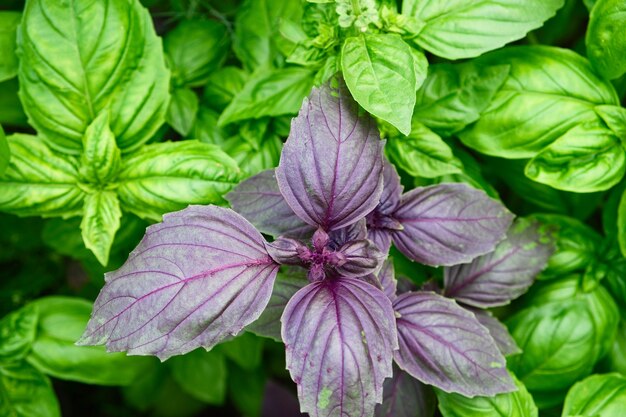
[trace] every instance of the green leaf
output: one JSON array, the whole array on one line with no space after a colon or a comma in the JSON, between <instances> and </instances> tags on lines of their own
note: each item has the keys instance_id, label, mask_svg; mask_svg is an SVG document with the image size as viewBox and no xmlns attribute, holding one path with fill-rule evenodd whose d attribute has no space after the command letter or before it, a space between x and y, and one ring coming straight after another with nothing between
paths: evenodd
<instances>
[{"instance_id":1,"label":"green leaf","mask_svg":"<svg viewBox=\"0 0 626 417\"><path fill-rule=\"evenodd\" d=\"M481 189L486 192L489 196L495 199L500 199L499 194L491 183L484 178L482 171L482 165L477 162L473 157L459 146L453 146L452 149L456 159L460 161L462 165L461 172L457 173L443 175L435 179L435 183L447 183L451 182L458 183L466 183L475 188Z\"/></svg>"},{"instance_id":2,"label":"green leaf","mask_svg":"<svg viewBox=\"0 0 626 417\"><path fill-rule=\"evenodd\" d=\"M623 256L626 257L626 189L621 197L618 207L617 216L617 233L620 250Z\"/></svg>"},{"instance_id":3,"label":"green leaf","mask_svg":"<svg viewBox=\"0 0 626 417\"><path fill-rule=\"evenodd\" d=\"M208 144L221 145L225 142L228 136L227 132L218 126L218 122L219 114L213 110L204 106L200 106L194 123L188 135L189 138L197 139L200 141Z\"/></svg>"},{"instance_id":4,"label":"green leaf","mask_svg":"<svg viewBox=\"0 0 626 417\"><path fill-rule=\"evenodd\" d=\"M624 142L626 139L626 109L620 106L610 105L595 106L595 110L598 115L614 133L619 138Z\"/></svg>"},{"instance_id":5,"label":"green leaf","mask_svg":"<svg viewBox=\"0 0 626 417\"><path fill-rule=\"evenodd\" d=\"M229 377L228 381L229 391L229 395L235 406L240 412L243 417L260 417L261 411L265 389L265 384L266 378L263 372L258 370L252 371L245 371L235 365L229 366Z\"/></svg>"},{"instance_id":6,"label":"green leaf","mask_svg":"<svg viewBox=\"0 0 626 417\"><path fill-rule=\"evenodd\" d=\"M243 369L251 371L258 368L261 364L264 340L260 337L248 332L244 332L233 339L219 345L219 351L223 352L226 357L234 362Z\"/></svg>"},{"instance_id":7,"label":"green leaf","mask_svg":"<svg viewBox=\"0 0 626 417\"><path fill-rule=\"evenodd\" d=\"M38 310L32 306L26 306L4 317L0 321L0 365L21 359L28 353L35 338L38 318Z\"/></svg>"},{"instance_id":8,"label":"green leaf","mask_svg":"<svg viewBox=\"0 0 626 417\"><path fill-rule=\"evenodd\" d=\"M40 138L28 135L16 134L7 138L11 153L11 161L3 176L0 177L0 186L3 190L0 194L0 210L21 216L40 216L49 217L56 216L69 217L81 214L84 193L78 186L78 161L75 157L61 155L53 152Z\"/></svg>"},{"instance_id":9,"label":"green leaf","mask_svg":"<svg viewBox=\"0 0 626 417\"><path fill-rule=\"evenodd\" d=\"M49 296L37 300L30 304L39 310L40 316L36 337L27 361L40 371L56 378L90 384L107 385L127 385L131 383L155 362L152 358L138 357L129 357L124 353L107 353L103 346L78 347L74 344L82 334L89 319L93 306L91 302L79 298L60 296Z\"/></svg>"},{"instance_id":10,"label":"green leaf","mask_svg":"<svg viewBox=\"0 0 626 417\"><path fill-rule=\"evenodd\" d=\"M418 92L413 117L439 134L448 137L462 129L479 118L482 111L487 107L498 90L506 79L509 72L509 66L505 65L485 66L479 66L472 63L462 64L438 64L430 66L428 76Z\"/></svg>"},{"instance_id":11,"label":"green leaf","mask_svg":"<svg viewBox=\"0 0 626 417\"><path fill-rule=\"evenodd\" d=\"M168 108L167 119L168 124L175 130L183 136L187 136L191 130L196 118L198 112L199 100L195 92L188 88L175 88L172 93L172 98Z\"/></svg>"},{"instance_id":12,"label":"green leaf","mask_svg":"<svg viewBox=\"0 0 626 417\"><path fill-rule=\"evenodd\" d=\"M248 176L254 175L264 170L276 167L279 162L283 143L278 136L271 134L261 139L259 143L254 145L249 142L242 140L240 136L236 136L230 139L224 144L223 149L238 163L241 170Z\"/></svg>"},{"instance_id":13,"label":"green leaf","mask_svg":"<svg viewBox=\"0 0 626 417\"><path fill-rule=\"evenodd\" d=\"M163 41L163 46L171 65L173 85L177 87L181 86L194 87L204 85L208 80L210 76L225 60L230 49L230 37L226 27L221 23L215 20L184 20L166 35Z\"/></svg>"},{"instance_id":14,"label":"green leaf","mask_svg":"<svg viewBox=\"0 0 626 417\"><path fill-rule=\"evenodd\" d=\"M127 151L138 148L156 132L164 120L169 98L169 72L166 67L160 40L155 33L150 15L137 0L104 0L100 1L78 0L63 2L52 0L28 0L18 35L18 50L21 61L19 76L21 89L20 95L30 122L42 136L46 138L54 148L69 153L77 154L81 151L83 133L100 112L109 109L111 128L121 149Z\"/></svg>"},{"instance_id":15,"label":"green leaf","mask_svg":"<svg viewBox=\"0 0 626 417\"><path fill-rule=\"evenodd\" d=\"M566 417L575 415L586 416L617 417L623 416L626 402L626 377L617 373L613 373L602 375L593 375L575 384L569 391L564 403L562 415Z\"/></svg>"},{"instance_id":16,"label":"green leaf","mask_svg":"<svg viewBox=\"0 0 626 417\"><path fill-rule=\"evenodd\" d=\"M100 263L105 267L108 263L110 251L116 233L120 226L121 210L117 194L113 191L106 191L102 190L86 195L82 222L80 226L84 243L86 247L92 251Z\"/></svg>"},{"instance_id":17,"label":"green leaf","mask_svg":"<svg viewBox=\"0 0 626 417\"><path fill-rule=\"evenodd\" d=\"M140 152L127 157L124 162L124 166L119 176L119 186L117 190L124 209L134 213L140 217L159 221L163 213L179 210L191 204L200 204L221 203L225 201L222 196L228 192L239 182L240 172L236 162L216 146L202 143L194 140L188 140L180 142L170 142L148 145Z\"/></svg>"},{"instance_id":18,"label":"green leaf","mask_svg":"<svg viewBox=\"0 0 626 417\"><path fill-rule=\"evenodd\" d=\"M0 176L3 174L8 166L10 158L10 151L6 137L1 125L0 126Z\"/></svg>"},{"instance_id":19,"label":"green leaf","mask_svg":"<svg viewBox=\"0 0 626 417\"><path fill-rule=\"evenodd\" d=\"M525 169L525 173L530 179L562 190L582 193L607 190L619 182L626 171L626 156L620 140L608 129L595 122L591 122L576 126L555 141L530 160Z\"/></svg>"},{"instance_id":20,"label":"green leaf","mask_svg":"<svg viewBox=\"0 0 626 417\"><path fill-rule=\"evenodd\" d=\"M341 65L346 84L355 100L366 110L372 114L390 123L407 136L411 129L411 117L415 103L415 92L417 87L415 69L417 67L409 45L405 43L399 35L393 34L364 34L347 38L342 48L341 55Z\"/></svg>"},{"instance_id":21,"label":"green leaf","mask_svg":"<svg viewBox=\"0 0 626 417\"><path fill-rule=\"evenodd\" d=\"M81 166L79 171L82 178L91 183L105 186L116 177L120 169L121 161L121 155L114 136L109 127L109 119L108 112L102 112L92 123L87 129L83 138L83 152L81 156Z\"/></svg>"},{"instance_id":22,"label":"green leaf","mask_svg":"<svg viewBox=\"0 0 626 417\"><path fill-rule=\"evenodd\" d=\"M242 90L237 93L221 115L218 122L220 126L247 119L254 119L266 116L277 116L289 114L297 114L303 100L309 93L313 84L313 72L307 69L296 67L258 72L247 81Z\"/></svg>"},{"instance_id":23,"label":"green leaf","mask_svg":"<svg viewBox=\"0 0 626 417\"><path fill-rule=\"evenodd\" d=\"M399 167L414 177L433 178L448 174L461 173L462 164L454 155L450 147L435 133L419 122L413 121L411 128L411 132L409 136L398 135L389 139L386 150L391 160Z\"/></svg>"},{"instance_id":24,"label":"green leaf","mask_svg":"<svg viewBox=\"0 0 626 417\"><path fill-rule=\"evenodd\" d=\"M525 387L512 373L511 376L518 390L514 392L499 394L493 397L478 397L470 398L454 393L449 393L439 390L435 390L439 404L439 409L444 417L538 417L538 410L532 397Z\"/></svg>"},{"instance_id":25,"label":"green leaf","mask_svg":"<svg viewBox=\"0 0 626 417\"><path fill-rule=\"evenodd\" d=\"M591 11L585 41L588 58L594 67L600 74L609 79L616 79L626 72L626 3L621 0L598 0Z\"/></svg>"},{"instance_id":26,"label":"green leaf","mask_svg":"<svg viewBox=\"0 0 626 417\"><path fill-rule=\"evenodd\" d=\"M224 403L226 393L227 371L224 355L216 350L213 350L208 352L203 349L196 349L196 350L181 356L174 357L168 362L171 366L173 378L187 393L204 402L215 405L220 405Z\"/></svg>"},{"instance_id":27,"label":"green leaf","mask_svg":"<svg viewBox=\"0 0 626 417\"><path fill-rule=\"evenodd\" d=\"M0 82L0 123L7 125L24 127L28 126L27 119L18 96L18 91L19 87L17 78L13 78L4 82Z\"/></svg>"},{"instance_id":28,"label":"green leaf","mask_svg":"<svg viewBox=\"0 0 626 417\"><path fill-rule=\"evenodd\" d=\"M300 1L269 0L246 0L239 8L235 20L235 30L233 42L233 49L236 55L248 71L252 71L257 68L270 66L278 54L279 28L279 19L292 20L298 21L302 13L302 6Z\"/></svg>"},{"instance_id":29,"label":"green leaf","mask_svg":"<svg viewBox=\"0 0 626 417\"><path fill-rule=\"evenodd\" d=\"M434 0L408 0L403 2L402 13L422 20L426 23L416 40L420 46L436 55L449 59L471 58L501 47L510 42L523 38L530 31L539 27L563 6L565 0L527 0L520 2L513 0L450 0L446 1Z\"/></svg>"},{"instance_id":30,"label":"green leaf","mask_svg":"<svg viewBox=\"0 0 626 417\"><path fill-rule=\"evenodd\" d=\"M508 48L488 54L473 61L478 65L510 65L510 74L478 121L459 135L465 144L483 153L510 159L529 158L533 156L573 127L583 122L597 119L594 110L595 105L608 104L618 105L619 101L612 85L595 74L587 60L572 51L553 47L539 46L522 46Z\"/></svg>"},{"instance_id":31,"label":"green leaf","mask_svg":"<svg viewBox=\"0 0 626 417\"><path fill-rule=\"evenodd\" d=\"M236 67L228 66L215 71L210 77L208 82L205 87L203 95L203 103L216 111L221 113L233 99L243 88L248 78L248 74L243 69Z\"/></svg>"},{"instance_id":32,"label":"green leaf","mask_svg":"<svg viewBox=\"0 0 626 417\"><path fill-rule=\"evenodd\" d=\"M0 367L0 415L10 417L60 417L61 415L58 402L49 379L26 362L17 362L9 365Z\"/></svg>"},{"instance_id":33,"label":"green leaf","mask_svg":"<svg viewBox=\"0 0 626 417\"><path fill-rule=\"evenodd\" d=\"M14 77L17 75L19 62L16 53L16 42L17 28L21 19L21 13L9 11L0 11L0 55L2 58L0 61L0 82Z\"/></svg>"}]
</instances>

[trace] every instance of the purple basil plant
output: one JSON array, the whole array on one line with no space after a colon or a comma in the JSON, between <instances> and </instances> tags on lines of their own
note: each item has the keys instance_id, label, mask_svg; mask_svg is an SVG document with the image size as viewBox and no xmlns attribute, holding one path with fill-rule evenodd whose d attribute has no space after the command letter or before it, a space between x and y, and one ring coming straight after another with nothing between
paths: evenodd
<instances>
[{"instance_id":1,"label":"purple basil plant","mask_svg":"<svg viewBox=\"0 0 626 417\"><path fill-rule=\"evenodd\" d=\"M272 317L280 317L280 336L286 347L287 367L297 385L301 409L313 416L360 416L387 415L394 399L385 391L385 405L375 408L383 399L383 384L398 384L418 391L423 383L469 396L492 395L515 390L503 354L515 351L505 328L480 308L502 305L524 292L549 255L548 244L542 241L537 225L518 222L509 230L514 216L499 202L464 184L445 184L416 188L404 194L394 167L383 158L383 145L375 121L362 112L340 80L313 90L294 120L277 169L263 172L243 182L227 196L234 210L215 206L193 206L164 216L162 223L149 227L142 241L119 270L108 273L80 345L106 344L108 350L140 355L156 355L162 360L202 347L208 349L246 329L273 329ZM444 290L397 293L392 264L386 258L391 244L412 260L434 266L445 266ZM297 270L307 271L305 280L298 278ZM276 237L270 243L260 232Z\"/></svg>"}]
</instances>

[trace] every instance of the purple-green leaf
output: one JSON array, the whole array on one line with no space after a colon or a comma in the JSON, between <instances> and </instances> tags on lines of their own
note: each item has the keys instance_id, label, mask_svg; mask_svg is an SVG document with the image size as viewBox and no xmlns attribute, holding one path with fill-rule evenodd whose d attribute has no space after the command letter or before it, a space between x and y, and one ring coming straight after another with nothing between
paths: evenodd
<instances>
[{"instance_id":1,"label":"purple-green leaf","mask_svg":"<svg viewBox=\"0 0 626 417\"><path fill-rule=\"evenodd\" d=\"M471 308L470 311L473 312L477 319L489 332L501 353L506 356L511 355L518 354L522 352L504 324L492 315L489 311Z\"/></svg>"},{"instance_id":2,"label":"purple-green leaf","mask_svg":"<svg viewBox=\"0 0 626 417\"><path fill-rule=\"evenodd\" d=\"M108 351L126 351L130 354L155 355L164 360L174 355L183 354L199 347L210 348L224 339L237 333L260 316L269 301L278 266L267 253L262 236L251 224L232 210L213 206L191 206L185 210L165 215L163 222L149 227L143 239L121 268L104 276L106 282L97 299L85 333L78 343L82 345L106 344Z\"/></svg>"},{"instance_id":3,"label":"purple-green leaf","mask_svg":"<svg viewBox=\"0 0 626 417\"><path fill-rule=\"evenodd\" d=\"M289 302L282 317L282 337L286 347L287 366L293 379L297 383L301 409L314 417L368 417L373 415L375 404L382 400L384 378L392 376L392 351L397 348L397 337L394 315L391 303L382 291L363 281L351 278L321 280L308 285L297 292Z\"/></svg>"},{"instance_id":4,"label":"purple-green leaf","mask_svg":"<svg viewBox=\"0 0 626 417\"><path fill-rule=\"evenodd\" d=\"M392 217L400 201L403 188L400 182L400 179L394 166L385 158L383 164L383 182L384 186L379 203L373 211L367 215L368 239L372 240L379 248L382 252L388 252L391 245L391 235L394 230L402 230L402 225Z\"/></svg>"},{"instance_id":5,"label":"purple-green leaf","mask_svg":"<svg viewBox=\"0 0 626 417\"><path fill-rule=\"evenodd\" d=\"M468 262L478 256L492 251L504 237L511 223L513 216L502 203L488 197L484 192L460 183L455 183L416 188L404 194L394 216L402 225L404 229L393 232L393 242L400 251L412 260L429 265L444 265L448 266Z\"/></svg>"},{"instance_id":6,"label":"purple-green leaf","mask_svg":"<svg viewBox=\"0 0 626 417\"><path fill-rule=\"evenodd\" d=\"M414 378L394 365L393 370L393 377L385 380L383 390L383 403L376 406L375 417L431 417L434 415L436 403L436 397L431 387L427 386Z\"/></svg>"},{"instance_id":7,"label":"purple-green leaf","mask_svg":"<svg viewBox=\"0 0 626 417\"><path fill-rule=\"evenodd\" d=\"M397 298L397 281L395 277L395 272L393 262L390 257L384 261L382 266L378 274L378 278L381 285L385 294L392 301Z\"/></svg>"},{"instance_id":8,"label":"purple-green leaf","mask_svg":"<svg viewBox=\"0 0 626 417\"><path fill-rule=\"evenodd\" d=\"M508 231L506 239L499 243L494 251L474 259L470 264L458 265L444 269L444 295L466 304L481 308L486 308L500 306L507 304L527 291L534 281L535 276L546 267L548 259L554 250L554 245L546 230L542 230L539 223L523 219L519 219Z\"/></svg>"},{"instance_id":9,"label":"purple-green leaf","mask_svg":"<svg viewBox=\"0 0 626 417\"><path fill-rule=\"evenodd\" d=\"M312 91L309 97L305 99L298 116L293 119L289 136L283 148L279 166L276 170L276 176L280 190L288 204L299 217L310 225L319 226L328 231L348 226L362 218L375 208L379 201L383 186L382 168L383 164L382 149L384 142L380 140L376 124L368 115L359 115L358 107L343 83L339 82L338 88L325 85Z\"/></svg>"},{"instance_id":10,"label":"purple-green leaf","mask_svg":"<svg viewBox=\"0 0 626 417\"><path fill-rule=\"evenodd\" d=\"M455 392L470 397L477 396L491 396L499 393L515 391L515 386L506 369L506 362L486 328L480 324L474 315L451 300L431 292L413 292L400 295L393 303L396 314L400 349L394 353L395 360L401 368L417 379L448 392Z\"/></svg>"}]
</instances>

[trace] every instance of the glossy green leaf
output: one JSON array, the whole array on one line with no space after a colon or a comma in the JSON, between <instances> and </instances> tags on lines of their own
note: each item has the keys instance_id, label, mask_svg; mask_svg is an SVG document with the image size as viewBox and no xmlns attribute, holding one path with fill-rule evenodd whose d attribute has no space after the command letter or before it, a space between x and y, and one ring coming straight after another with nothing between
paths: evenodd
<instances>
[{"instance_id":1,"label":"glossy green leaf","mask_svg":"<svg viewBox=\"0 0 626 417\"><path fill-rule=\"evenodd\" d=\"M307 69L296 67L262 71L251 77L224 110L219 119L218 124L222 126L235 122L247 119L254 119L266 116L277 116L289 114L296 115L302 104L303 99L308 95L313 85L313 72Z\"/></svg>"},{"instance_id":2,"label":"glossy green leaf","mask_svg":"<svg viewBox=\"0 0 626 417\"><path fill-rule=\"evenodd\" d=\"M137 0L116 0L59 2L55 0L28 0L18 35L18 51L21 62L19 76L21 89L20 95L30 122L55 149L76 154L81 151L83 133L99 113L107 109L110 113L110 123L119 147L125 151L136 149L153 135L163 122L169 99L169 72L166 67L160 40L155 33L150 15Z\"/></svg>"},{"instance_id":3,"label":"glossy green leaf","mask_svg":"<svg viewBox=\"0 0 626 417\"><path fill-rule=\"evenodd\" d=\"M3 56L0 60L0 82L15 77L17 74L19 61L16 52L16 42L17 28L21 19L21 13L10 11L0 11L0 56Z\"/></svg>"},{"instance_id":4,"label":"glossy green leaf","mask_svg":"<svg viewBox=\"0 0 626 417\"><path fill-rule=\"evenodd\" d=\"M85 328L92 309L92 303L79 298L60 296L51 296L36 300L32 305L39 310L40 316L36 337L27 361L40 371L56 378L91 384L106 385L127 385L131 383L145 371L147 367L154 363L152 358L134 357L129 357L122 353L107 353L103 346L80 347L75 345Z\"/></svg>"},{"instance_id":5,"label":"glossy green leaf","mask_svg":"<svg viewBox=\"0 0 626 417\"><path fill-rule=\"evenodd\" d=\"M438 135L422 124L414 120L411 126L411 132L408 136L398 135L389 139L386 149L387 153L392 161L399 167L414 177L433 178L448 174L462 173L462 164L454 155L449 145L441 139Z\"/></svg>"},{"instance_id":6,"label":"glossy green leaf","mask_svg":"<svg viewBox=\"0 0 626 417\"><path fill-rule=\"evenodd\" d=\"M105 267L108 263L110 251L116 233L120 226L120 220L122 215L119 200L117 194L113 191L106 191L102 190L86 195L82 222L80 226L84 243L86 247L92 251L100 263Z\"/></svg>"},{"instance_id":7,"label":"glossy green leaf","mask_svg":"<svg viewBox=\"0 0 626 417\"><path fill-rule=\"evenodd\" d=\"M591 63L598 72L608 79L616 79L626 72L626 3L621 0L598 0L591 11L585 39L587 54Z\"/></svg>"},{"instance_id":8,"label":"glossy green leaf","mask_svg":"<svg viewBox=\"0 0 626 417\"><path fill-rule=\"evenodd\" d=\"M107 111L99 115L87 129L83 138L83 152L81 156L81 166L79 172L82 178L90 183L102 186L106 186L110 181L114 180L119 171L121 164L121 154L116 142L115 138L109 127L109 119Z\"/></svg>"},{"instance_id":9,"label":"glossy green leaf","mask_svg":"<svg viewBox=\"0 0 626 417\"><path fill-rule=\"evenodd\" d=\"M249 370L251 371L258 368L261 364L264 340L261 338L249 332L245 332L231 340L230 340L219 345L219 349L226 357L234 362L243 369Z\"/></svg>"},{"instance_id":10,"label":"glossy green leaf","mask_svg":"<svg viewBox=\"0 0 626 417\"><path fill-rule=\"evenodd\" d=\"M470 398L454 393L446 393L436 389L437 398L439 403L439 409L444 417L538 417L538 411L532 397L523 384L513 375L511 375L518 391L507 393L499 394L493 397L478 397Z\"/></svg>"},{"instance_id":11,"label":"glossy green leaf","mask_svg":"<svg viewBox=\"0 0 626 417\"><path fill-rule=\"evenodd\" d=\"M407 70L417 68L409 45L405 43L399 35L393 34L364 34L347 38L342 48L341 55L341 66L346 84L355 100L366 110L372 114L390 123L407 136L411 129L411 117L415 103L416 77L415 71ZM423 79L423 73L418 77Z\"/></svg>"},{"instance_id":12,"label":"glossy green leaf","mask_svg":"<svg viewBox=\"0 0 626 417\"><path fill-rule=\"evenodd\" d=\"M188 135L189 138L197 139L200 141L208 144L221 145L227 140L228 134L225 129L218 127L218 122L219 114L210 108L204 106L200 106L194 123Z\"/></svg>"},{"instance_id":13,"label":"glossy green leaf","mask_svg":"<svg viewBox=\"0 0 626 417\"><path fill-rule=\"evenodd\" d=\"M278 54L278 44L280 40L279 27L279 19L296 20L302 15L302 6L300 1L269 0L246 0L239 8L235 20L235 30L233 42L233 50L246 69L251 71L257 68L270 66Z\"/></svg>"},{"instance_id":14,"label":"glossy green leaf","mask_svg":"<svg viewBox=\"0 0 626 417\"><path fill-rule=\"evenodd\" d=\"M10 156L10 151L6 137L1 125L0 126L0 177L4 172L9 164Z\"/></svg>"},{"instance_id":15,"label":"glossy green leaf","mask_svg":"<svg viewBox=\"0 0 626 417\"><path fill-rule=\"evenodd\" d=\"M569 391L564 403L562 416L566 417L579 415L584 416L619 417L624 415L626 400L626 377L616 373L611 374L597 375L591 376L575 384Z\"/></svg>"},{"instance_id":16,"label":"glossy green leaf","mask_svg":"<svg viewBox=\"0 0 626 417\"><path fill-rule=\"evenodd\" d=\"M191 20L184 20L166 35L163 41L163 46L171 67L173 86L197 87L205 84L211 75L225 60L229 51L230 39L227 29L223 24L215 20L204 20L195 19Z\"/></svg>"},{"instance_id":17,"label":"glossy green leaf","mask_svg":"<svg viewBox=\"0 0 626 417\"><path fill-rule=\"evenodd\" d=\"M459 135L465 144L483 153L511 159L532 157L573 127L583 122L597 119L594 110L595 105L608 104L617 105L619 101L612 85L595 74L587 60L570 50L544 46L522 46L508 48L494 52L479 58L474 62L478 65L510 65L510 74L478 121Z\"/></svg>"},{"instance_id":18,"label":"glossy green leaf","mask_svg":"<svg viewBox=\"0 0 626 417\"><path fill-rule=\"evenodd\" d=\"M563 6L565 0L526 0L522 2L514 0L450 0L446 1L434 0L408 0L403 2L402 13L423 20L425 24L417 39L418 44L433 54L450 59L470 58L501 47L510 42L523 38L528 32L541 26Z\"/></svg>"},{"instance_id":19,"label":"glossy green leaf","mask_svg":"<svg viewBox=\"0 0 626 417\"><path fill-rule=\"evenodd\" d=\"M509 72L509 65L480 66L469 63L462 64L437 64L429 67L428 76L422 86L418 89L413 118L424 124L438 133L447 137L457 132L480 117L480 113L487 107L498 90L506 79Z\"/></svg>"},{"instance_id":20,"label":"glossy green leaf","mask_svg":"<svg viewBox=\"0 0 626 417\"><path fill-rule=\"evenodd\" d=\"M607 190L619 182L626 171L626 156L620 140L613 132L596 122L590 122L574 127L540 152L528 162L524 173L531 179L562 190L582 193Z\"/></svg>"},{"instance_id":21,"label":"glossy green leaf","mask_svg":"<svg viewBox=\"0 0 626 417\"><path fill-rule=\"evenodd\" d=\"M61 416L58 402L49 379L44 375L26 362L21 361L0 367L0 411L0 415L10 417L59 417Z\"/></svg>"},{"instance_id":22,"label":"glossy green leaf","mask_svg":"<svg viewBox=\"0 0 626 417\"><path fill-rule=\"evenodd\" d=\"M3 190L0 194L0 210L22 216L32 216L37 215L47 217L58 216L69 217L79 215L82 211L84 193L77 185L79 164L76 158L55 153L38 137L20 134L15 134L7 138L11 152L11 159L9 165L4 174L0 178L0 186Z\"/></svg>"},{"instance_id":23,"label":"glossy green leaf","mask_svg":"<svg viewBox=\"0 0 626 417\"><path fill-rule=\"evenodd\" d=\"M38 310L31 306L27 306L11 313L4 317L0 321L0 365L21 359L28 353L35 338L38 318Z\"/></svg>"},{"instance_id":24,"label":"glossy green leaf","mask_svg":"<svg viewBox=\"0 0 626 417\"><path fill-rule=\"evenodd\" d=\"M203 97L203 103L215 110L219 112L223 111L226 107L243 88L249 76L243 69L231 66L227 66L215 71L210 77L208 82L205 87Z\"/></svg>"},{"instance_id":25,"label":"glossy green leaf","mask_svg":"<svg viewBox=\"0 0 626 417\"><path fill-rule=\"evenodd\" d=\"M614 341L610 351L605 358L604 365L612 372L618 372L625 376L626 376L626 321L622 320L619 327Z\"/></svg>"},{"instance_id":26,"label":"glossy green leaf","mask_svg":"<svg viewBox=\"0 0 626 417\"><path fill-rule=\"evenodd\" d=\"M279 163L283 142L275 135L270 134L260 140L258 144L254 145L243 140L240 136L236 136L228 140L224 145L224 150L238 163L240 168L247 176L254 175L264 170L276 167Z\"/></svg>"},{"instance_id":27,"label":"glossy green leaf","mask_svg":"<svg viewBox=\"0 0 626 417\"><path fill-rule=\"evenodd\" d=\"M616 136L626 142L626 109L618 105L602 105L595 107L595 111L609 128L613 131Z\"/></svg>"},{"instance_id":28,"label":"glossy green leaf","mask_svg":"<svg viewBox=\"0 0 626 417\"><path fill-rule=\"evenodd\" d=\"M618 241L621 252L624 257L626 257L626 189L621 197L618 207L617 218L617 233Z\"/></svg>"},{"instance_id":29,"label":"glossy green leaf","mask_svg":"<svg viewBox=\"0 0 626 417\"><path fill-rule=\"evenodd\" d=\"M240 178L240 172L236 162L216 146L202 143L196 141L188 140L180 142L170 142L148 145L139 153L133 154L125 159L123 168L119 176L119 187L117 191L124 209L144 218L159 220L164 213L182 209L191 204L200 204L221 203L225 201L222 196L232 189Z\"/></svg>"},{"instance_id":30,"label":"glossy green leaf","mask_svg":"<svg viewBox=\"0 0 626 417\"><path fill-rule=\"evenodd\" d=\"M227 381L227 369L225 359L223 354L214 349L208 352L203 349L198 349L187 354L174 357L168 362L172 370L172 374L174 379L187 393L200 400L209 404L218 405L223 404L226 395Z\"/></svg>"},{"instance_id":31,"label":"glossy green leaf","mask_svg":"<svg viewBox=\"0 0 626 417\"><path fill-rule=\"evenodd\" d=\"M193 127L198 112L199 104L199 99L195 92L188 88L176 88L172 91L172 95L166 118L169 125L175 130L183 136L187 136Z\"/></svg>"}]
</instances>

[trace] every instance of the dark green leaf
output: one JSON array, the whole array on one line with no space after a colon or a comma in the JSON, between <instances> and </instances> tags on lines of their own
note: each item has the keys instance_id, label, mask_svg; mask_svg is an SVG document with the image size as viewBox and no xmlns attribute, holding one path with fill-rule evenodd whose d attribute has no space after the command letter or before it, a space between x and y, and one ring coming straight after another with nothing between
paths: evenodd
<instances>
[{"instance_id":1,"label":"dark green leaf","mask_svg":"<svg viewBox=\"0 0 626 417\"><path fill-rule=\"evenodd\" d=\"M38 310L32 306L27 306L9 314L0 320L0 365L21 359L28 353L35 338L38 318Z\"/></svg>"},{"instance_id":2,"label":"dark green leaf","mask_svg":"<svg viewBox=\"0 0 626 417\"><path fill-rule=\"evenodd\" d=\"M283 142L275 135L270 135L261 139L259 143L254 145L247 141L242 140L241 137L237 136L230 139L224 144L224 150L236 161L243 172L248 176L254 175L264 170L276 167L279 162Z\"/></svg>"},{"instance_id":3,"label":"dark green leaf","mask_svg":"<svg viewBox=\"0 0 626 417\"><path fill-rule=\"evenodd\" d=\"M261 364L264 340L261 338L249 332L245 332L231 340L230 340L219 345L219 351L223 352L226 357L234 362L243 369L251 371L258 368Z\"/></svg>"},{"instance_id":4,"label":"dark green leaf","mask_svg":"<svg viewBox=\"0 0 626 417\"><path fill-rule=\"evenodd\" d=\"M197 116L199 104L199 100L195 92L188 88L180 87L173 90L166 118L168 123L175 130L183 136L187 136L191 130Z\"/></svg>"},{"instance_id":5,"label":"dark green leaf","mask_svg":"<svg viewBox=\"0 0 626 417\"><path fill-rule=\"evenodd\" d=\"M18 126L27 126L27 119L18 96L18 91L19 87L17 78L13 78L4 82L0 82L0 123L7 125Z\"/></svg>"},{"instance_id":6,"label":"dark green leaf","mask_svg":"<svg viewBox=\"0 0 626 417\"><path fill-rule=\"evenodd\" d=\"M188 137L200 140L200 141L208 144L221 145L226 141L228 135L226 131L218 126L218 122L219 114L213 110L207 107L201 106L198 111L194 124L189 132Z\"/></svg>"},{"instance_id":7,"label":"dark green leaf","mask_svg":"<svg viewBox=\"0 0 626 417\"><path fill-rule=\"evenodd\" d=\"M9 365L0 367L0 415L10 417L59 417L61 416L58 402L49 379L26 362L17 362Z\"/></svg>"},{"instance_id":8,"label":"dark green leaf","mask_svg":"<svg viewBox=\"0 0 626 417\"><path fill-rule=\"evenodd\" d=\"M6 137L4 131L0 125L0 177L4 173L9 163L10 157L10 151Z\"/></svg>"},{"instance_id":9,"label":"dark green leaf","mask_svg":"<svg viewBox=\"0 0 626 417\"><path fill-rule=\"evenodd\" d=\"M237 67L227 66L216 71L210 76L209 80L204 89L203 103L221 113L233 99L243 88L248 78L248 74L242 69Z\"/></svg>"},{"instance_id":10,"label":"dark green leaf","mask_svg":"<svg viewBox=\"0 0 626 417\"><path fill-rule=\"evenodd\" d=\"M181 356L177 356L173 358L168 362L171 366L173 378L187 393L204 402L211 404L218 405L223 404L226 395L227 379L227 370L224 355L215 349L208 352L203 349L198 349L194 351Z\"/></svg>"},{"instance_id":11,"label":"dark green leaf","mask_svg":"<svg viewBox=\"0 0 626 417\"><path fill-rule=\"evenodd\" d=\"M3 56L0 60L0 82L15 77L18 71L18 58L15 51L16 49L16 40L17 28L21 19L21 13L9 11L0 11L0 56Z\"/></svg>"},{"instance_id":12,"label":"dark green leaf","mask_svg":"<svg viewBox=\"0 0 626 417\"><path fill-rule=\"evenodd\" d=\"M585 39L587 54L591 63L598 72L608 79L616 79L626 72L626 4L621 0L597 0L591 12Z\"/></svg>"},{"instance_id":13,"label":"dark green leaf","mask_svg":"<svg viewBox=\"0 0 626 417\"><path fill-rule=\"evenodd\" d=\"M251 372L242 370L239 366L234 365L229 367L229 378L228 382L229 388L229 394L234 404L244 417L259 417L261 413L266 376L258 370Z\"/></svg>"},{"instance_id":14,"label":"dark green leaf","mask_svg":"<svg viewBox=\"0 0 626 417\"><path fill-rule=\"evenodd\" d=\"M626 257L626 189L621 197L618 208L617 215L617 231L618 241L621 252L624 257Z\"/></svg>"}]
</instances>

